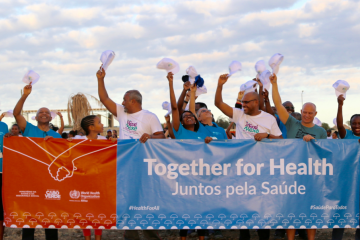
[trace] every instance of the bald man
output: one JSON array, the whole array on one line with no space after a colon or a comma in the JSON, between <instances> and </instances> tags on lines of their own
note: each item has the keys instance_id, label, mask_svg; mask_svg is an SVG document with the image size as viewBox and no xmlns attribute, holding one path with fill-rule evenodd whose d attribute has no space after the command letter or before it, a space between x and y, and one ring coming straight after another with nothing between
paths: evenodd
<instances>
[{"instance_id":1,"label":"bald man","mask_svg":"<svg viewBox=\"0 0 360 240\"><path fill-rule=\"evenodd\" d=\"M312 139L326 139L327 135L325 129L314 124L313 121L317 113L315 104L309 102L304 104L301 111L301 121L297 120L291 116L289 111L282 105L277 83L277 76L274 74L270 76L270 80L272 84L273 88L272 89L272 93L273 101L277 110L280 120L285 124L287 131L287 138L302 138L303 140L308 142Z\"/></svg>"},{"instance_id":2,"label":"bald man","mask_svg":"<svg viewBox=\"0 0 360 240\"><path fill-rule=\"evenodd\" d=\"M254 139L259 141L265 138L269 138L276 139L282 138L282 134L278 126L275 118L271 115L259 109L259 104L260 100L259 95L255 92L250 92L245 94L241 100L242 104L242 109L233 108L223 102L222 97L222 89L228 78L228 74L224 74L219 77L218 84L215 97L215 104L224 114L233 119L236 125L236 139Z\"/></svg>"}]
</instances>

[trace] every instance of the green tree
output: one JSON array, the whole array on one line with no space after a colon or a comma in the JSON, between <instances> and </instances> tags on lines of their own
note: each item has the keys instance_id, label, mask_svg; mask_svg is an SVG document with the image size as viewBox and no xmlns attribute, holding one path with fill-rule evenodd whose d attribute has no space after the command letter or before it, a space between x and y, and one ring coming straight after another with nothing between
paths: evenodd
<instances>
[{"instance_id":1,"label":"green tree","mask_svg":"<svg viewBox=\"0 0 360 240\"><path fill-rule=\"evenodd\" d=\"M228 118L224 116L219 116L216 121L216 124L220 127L225 128L223 129L227 129L228 125L229 127L230 122Z\"/></svg>"},{"instance_id":2,"label":"green tree","mask_svg":"<svg viewBox=\"0 0 360 240\"><path fill-rule=\"evenodd\" d=\"M322 125L322 127L326 130L330 129L330 127L328 123L323 122Z\"/></svg>"}]
</instances>

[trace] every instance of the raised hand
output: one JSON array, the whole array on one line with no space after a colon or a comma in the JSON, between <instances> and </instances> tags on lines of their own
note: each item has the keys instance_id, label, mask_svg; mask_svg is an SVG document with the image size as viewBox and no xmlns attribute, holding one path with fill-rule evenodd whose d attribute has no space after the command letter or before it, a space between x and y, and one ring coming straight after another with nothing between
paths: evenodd
<instances>
[{"instance_id":1,"label":"raised hand","mask_svg":"<svg viewBox=\"0 0 360 240\"><path fill-rule=\"evenodd\" d=\"M102 68L102 65L98 71L97 71L96 75L98 79L104 79L106 74L105 70Z\"/></svg>"},{"instance_id":2,"label":"raised hand","mask_svg":"<svg viewBox=\"0 0 360 240\"><path fill-rule=\"evenodd\" d=\"M259 78L254 78L253 80L257 82L260 87L263 87L263 83L261 82Z\"/></svg>"},{"instance_id":3,"label":"raised hand","mask_svg":"<svg viewBox=\"0 0 360 240\"><path fill-rule=\"evenodd\" d=\"M238 94L238 99L240 102L245 94L245 91L240 91Z\"/></svg>"},{"instance_id":4,"label":"raised hand","mask_svg":"<svg viewBox=\"0 0 360 240\"><path fill-rule=\"evenodd\" d=\"M265 100L266 100L270 99L268 97L268 91L266 88L265 91L262 93Z\"/></svg>"},{"instance_id":5,"label":"raised hand","mask_svg":"<svg viewBox=\"0 0 360 240\"><path fill-rule=\"evenodd\" d=\"M167 76L168 81L172 83L173 81L173 73L171 72L169 72Z\"/></svg>"},{"instance_id":6,"label":"raised hand","mask_svg":"<svg viewBox=\"0 0 360 240\"><path fill-rule=\"evenodd\" d=\"M190 90L192 92L196 92L197 88L196 84L194 83L195 84L191 85Z\"/></svg>"},{"instance_id":7,"label":"raised hand","mask_svg":"<svg viewBox=\"0 0 360 240\"><path fill-rule=\"evenodd\" d=\"M269 79L270 79L271 84L273 84L277 83L277 77L275 73L271 74L273 75L270 75Z\"/></svg>"},{"instance_id":8,"label":"raised hand","mask_svg":"<svg viewBox=\"0 0 360 240\"><path fill-rule=\"evenodd\" d=\"M24 88L24 95L26 96L30 95L31 91L32 91L32 87L30 83L28 86L27 84Z\"/></svg>"},{"instance_id":9,"label":"raised hand","mask_svg":"<svg viewBox=\"0 0 360 240\"><path fill-rule=\"evenodd\" d=\"M188 91L190 89L191 85L190 81L186 81L188 82L185 82L183 86L184 90Z\"/></svg>"},{"instance_id":10,"label":"raised hand","mask_svg":"<svg viewBox=\"0 0 360 240\"><path fill-rule=\"evenodd\" d=\"M166 115L165 117L166 123L169 123L170 121L170 115Z\"/></svg>"},{"instance_id":11,"label":"raised hand","mask_svg":"<svg viewBox=\"0 0 360 240\"><path fill-rule=\"evenodd\" d=\"M58 112L56 113L61 119L63 117L61 113L62 112Z\"/></svg>"},{"instance_id":12,"label":"raised hand","mask_svg":"<svg viewBox=\"0 0 360 240\"><path fill-rule=\"evenodd\" d=\"M224 74L220 75L220 76L218 80L218 85L224 85L227 81L229 77L228 74Z\"/></svg>"},{"instance_id":13,"label":"raised hand","mask_svg":"<svg viewBox=\"0 0 360 240\"><path fill-rule=\"evenodd\" d=\"M342 94L338 96L338 104L341 106L343 106L343 103L345 99Z\"/></svg>"}]
</instances>

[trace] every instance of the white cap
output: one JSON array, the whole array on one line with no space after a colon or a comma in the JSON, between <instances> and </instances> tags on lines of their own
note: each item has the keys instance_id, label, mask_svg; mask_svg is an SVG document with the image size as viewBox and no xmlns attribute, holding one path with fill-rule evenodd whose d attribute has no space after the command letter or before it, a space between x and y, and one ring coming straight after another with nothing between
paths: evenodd
<instances>
[{"instance_id":1,"label":"white cap","mask_svg":"<svg viewBox=\"0 0 360 240\"><path fill-rule=\"evenodd\" d=\"M269 61L269 66L272 68L272 72L276 74L278 74L280 65L282 62L284 58L283 54L277 53L275 54L271 57Z\"/></svg>"},{"instance_id":2,"label":"white cap","mask_svg":"<svg viewBox=\"0 0 360 240\"><path fill-rule=\"evenodd\" d=\"M337 128L337 118L335 118L333 119L333 123Z\"/></svg>"},{"instance_id":3,"label":"white cap","mask_svg":"<svg viewBox=\"0 0 360 240\"><path fill-rule=\"evenodd\" d=\"M255 66L255 70L257 73L259 77L260 75L260 74L266 70L266 65L264 60L260 60L256 62Z\"/></svg>"},{"instance_id":4,"label":"white cap","mask_svg":"<svg viewBox=\"0 0 360 240\"><path fill-rule=\"evenodd\" d=\"M22 80L24 83L33 85L38 81L40 77L39 74L38 74L32 70L29 70L25 75Z\"/></svg>"},{"instance_id":5,"label":"white cap","mask_svg":"<svg viewBox=\"0 0 360 240\"><path fill-rule=\"evenodd\" d=\"M159 69L163 69L167 71L168 73L171 72L174 74L178 73L180 69L179 66L179 64L172 59L168 58L164 58L159 62L157 64L157 68Z\"/></svg>"},{"instance_id":6,"label":"white cap","mask_svg":"<svg viewBox=\"0 0 360 240\"><path fill-rule=\"evenodd\" d=\"M50 111L50 113L53 121L53 118L54 120L57 115L57 111L53 110Z\"/></svg>"},{"instance_id":7,"label":"white cap","mask_svg":"<svg viewBox=\"0 0 360 240\"><path fill-rule=\"evenodd\" d=\"M245 83L240 86L240 91L245 91L245 93L252 92L254 92L256 88L257 82L253 80L251 80Z\"/></svg>"},{"instance_id":8,"label":"white cap","mask_svg":"<svg viewBox=\"0 0 360 240\"><path fill-rule=\"evenodd\" d=\"M101 55L100 60L102 63L102 68L106 71L109 66L112 62L115 57L115 55L114 51L110 50L108 50L104 51Z\"/></svg>"},{"instance_id":9,"label":"white cap","mask_svg":"<svg viewBox=\"0 0 360 240\"><path fill-rule=\"evenodd\" d=\"M4 117L14 117L13 114L13 110L9 110L6 112L5 113Z\"/></svg>"},{"instance_id":10,"label":"white cap","mask_svg":"<svg viewBox=\"0 0 360 240\"><path fill-rule=\"evenodd\" d=\"M162 103L162 108L167 111L168 111L165 116L166 117L167 116L172 112L171 105L169 102L166 101Z\"/></svg>"},{"instance_id":11,"label":"white cap","mask_svg":"<svg viewBox=\"0 0 360 240\"><path fill-rule=\"evenodd\" d=\"M196 70L195 67L191 66L189 66L186 70L187 75L189 75L189 82L192 84L194 84L195 80L195 78L199 75ZM205 85L201 86L203 87L197 87L196 94L194 95L198 96L202 94L206 94L207 93L207 89Z\"/></svg>"},{"instance_id":12,"label":"white cap","mask_svg":"<svg viewBox=\"0 0 360 240\"><path fill-rule=\"evenodd\" d=\"M229 77L238 71L241 71L242 67L241 63L235 60L231 62L229 66L229 75L228 75Z\"/></svg>"},{"instance_id":13,"label":"white cap","mask_svg":"<svg viewBox=\"0 0 360 240\"><path fill-rule=\"evenodd\" d=\"M333 86L335 89L335 93L337 97L342 94L345 99L346 97L346 93L347 91L350 87L349 83L343 80L340 80L336 81L333 85Z\"/></svg>"},{"instance_id":14,"label":"white cap","mask_svg":"<svg viewBox=\"0 0 360 240\"><path fill-rule=\"evenodd\" d=\"M32 116L31 118L32 120L36 120L36 116Z\"/></svg>"},{"instance_id":15,"label":"white cap","mask_svg":"<svg viewBox=\"0 0 360 240\"><path fill-rule=\"evenodd\" d=\"M314 124L321 127L322 125L322 123L316 116L313 121Z\"/></svg>"},{"instance_id":16,"label":"white cap","mask_svg":"<svg viewBox=\"0 0 360 240\"><path fill-rule=\"evenodd\" d=\"M263 89L267 89L268 92L270 92L271 83L269 77L271 76L271 72L268 70L264 70L266 71L263 71L259 77L259 78L263 85Z\"/></svg>"}]
</instances>

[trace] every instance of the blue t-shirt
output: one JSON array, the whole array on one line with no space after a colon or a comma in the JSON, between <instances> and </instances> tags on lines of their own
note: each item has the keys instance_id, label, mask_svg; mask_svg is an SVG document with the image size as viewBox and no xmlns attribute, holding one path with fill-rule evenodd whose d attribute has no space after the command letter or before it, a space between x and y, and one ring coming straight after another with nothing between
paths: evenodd
<instances>
[{"instance_id":1,"label":"blue t-shirt","mask_svg":"<svg viewBox=\"0 0 360 240\"><path fill-rule=\"evenodd\" d=\"M211 133L210 137L216 137L216 139L228 139L225 131L222 127L219 127L216 123L212 122L213 126L205 125L204 125L207 130Z\"/></svg>"},{"instance_id":2,"label":"blue t-shirt","mask_svg":"<svg viewBox=\"0 0 360 240\"><path fill-rule=\"evenodd\" d=\"M282 133L283 138L286 139L287 137L287 131L286 127L281 121L278 115L274 115L276 116L276 120L280 130Z\"/></svg>"},{"instance_id":3,"label":"blue t-shirt","mask_svg":"<svg viewBox=\"0 0 360 240\"><path fill-rule=\"evenodd\" d=\"M3 157L3 142L4 136L7 132L8 134L8 127L6 123L0 122L0 173L2 173Z\"/></svg>"},{"instance_id":4,"label":"blue t-shirt","mask_svg":"<svg viewBox=\"0 0 360 240\"><path fill-rule=\"evenodd\" d=\"M200 124L198 131L196 132L185 129L181 123L180 123L178 131L175 131L174 127L173 129L174 135L176 139L204 139L212 134L209 132L200 122L199 126Z\"/></svg>"},{"instance_id":5,"label":"blue t-shirt","mask_svg":"<svg viewBox=\"0 0 360 240\"><path fill-rule=\"evenodd\" d=\"M346 130L346 134L344 138L342 139L360 139L360 136L358 136L354 135L352 131L347 129Z\"/></svg>"},{"instance_id":6,"label":"blue t-shirt","mask_svg":"<svg viewBox=\"0 0 360 240\"><path fill-rule=\"evenodd\" d=\"M33 137L44 138L47 136L51 136L55 138L61 138L61 136L60 134L56 132L51 129L50 130L46 132L41 130L36 126L28 122L27 123L25 130L23 134L24 137Z\"/></svg>"}]
</instances>

